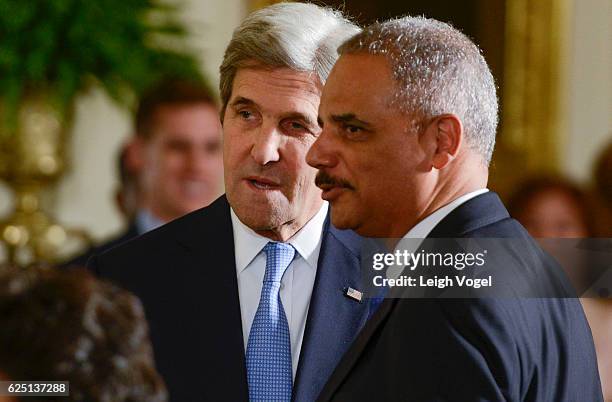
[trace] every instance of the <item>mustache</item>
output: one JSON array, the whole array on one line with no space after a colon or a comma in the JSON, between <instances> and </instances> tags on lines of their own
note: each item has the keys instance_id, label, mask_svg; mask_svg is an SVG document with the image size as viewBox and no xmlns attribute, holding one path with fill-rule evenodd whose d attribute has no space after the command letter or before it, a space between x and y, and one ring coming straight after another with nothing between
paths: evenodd
<instances>
[{"instance_id":1,"label":"mustache","mask_svg":"<svg viewBox=\"0 0 612 402\"><path fill-rule=\"evenodd\" d=\"M327 185L330 186L347 188L352 190L356 189L347 180L335 177L330 175L324 171L320 170L317 174L315 178L315 185L319 187Z\"/></svg>"}]
</instances>

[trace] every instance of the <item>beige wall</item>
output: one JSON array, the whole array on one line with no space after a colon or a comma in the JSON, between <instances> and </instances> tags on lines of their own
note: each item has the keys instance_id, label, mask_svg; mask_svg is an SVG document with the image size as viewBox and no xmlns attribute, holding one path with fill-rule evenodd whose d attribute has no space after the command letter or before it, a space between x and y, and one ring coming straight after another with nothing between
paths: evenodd
<instances>
[{"instance_id":1,"label":"beige wall","mask_svg":"<svg viewBox=\"0 0 612 402\"><path fill-rule=\"evenodd\" d=\"M562 150L562 164L564 173L584 183L588 183L593 162L603 145L612 141L612 2L608 0L574 0L571 27L568 64L567 68L568 80L566 87L568 136Z\"/></svg>"}]
</instances>

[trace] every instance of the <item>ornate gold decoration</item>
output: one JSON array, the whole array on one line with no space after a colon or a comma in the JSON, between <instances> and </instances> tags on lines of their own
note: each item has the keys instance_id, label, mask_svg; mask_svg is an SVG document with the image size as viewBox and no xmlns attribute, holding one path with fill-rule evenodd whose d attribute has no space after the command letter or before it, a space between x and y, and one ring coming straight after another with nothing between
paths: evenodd
<instances>
[{"instance_id":1,"label":"ornate gold decoration","mask_svg":"<svg viewBox=\"0 0 612 402\"><path fill-rule=\"evenodd\" d=\"M68 139L67 134L71 119L71 109L66 111L60 109L42 92L30 94L19 106L14 132L0 132L0 179L4 180L15 194L15 207L13 213L5 220L0 222L0 241L7 246L9 262L24 265L31 262L56 262L61 256L61 250L73 237L88 242L90 241L83 231L67 229L57 223L41 209L41 193L58 181L66 167L65 147ZM0 109L0 119L7 120Z\"/></svg>"},{"instance_id":2,"label":"ornate gold decoration","mask_svg":"<svg viewBox=\"0 0 612 402\"><path fill-rule=\"evenodd\" d=\"M492 168L492 187L504 194L509 193L517 181L529 174L549 172L553 173L558 170L560 150L566 138L567 126L564 121L562 94L564 45L567 41L570 0L506 0L505 58L502 121Z\"/></svg>"}]
</instances>

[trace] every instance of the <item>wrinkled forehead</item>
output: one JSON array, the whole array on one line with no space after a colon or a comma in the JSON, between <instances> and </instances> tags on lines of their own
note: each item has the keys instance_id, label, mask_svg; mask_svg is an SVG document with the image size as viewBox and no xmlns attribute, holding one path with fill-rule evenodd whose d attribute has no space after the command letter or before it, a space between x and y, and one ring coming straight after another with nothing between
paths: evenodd
<instances>
[{"instance_id":1,"label":"wrinkled forehead","mask_svg":"<svg viewBox=\"0 0 612 402\"><path fill-rule=\"evenodd\" d=\"M308 113L316 112L319 103L322 90L322 86L315 72L308 72L298 71L287 68L246 67L238 70L234 79L230 98L227 107L234 107L239 104L249 104L259 107L262 111L277 112L281 110L286 113L289 109L295 112Z\"/></svg>"}]
</instances>

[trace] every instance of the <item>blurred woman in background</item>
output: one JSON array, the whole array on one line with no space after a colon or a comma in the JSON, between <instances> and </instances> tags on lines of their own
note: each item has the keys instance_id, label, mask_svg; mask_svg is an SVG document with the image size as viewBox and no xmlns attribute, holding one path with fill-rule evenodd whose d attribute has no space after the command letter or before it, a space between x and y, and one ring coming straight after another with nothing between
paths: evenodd
<instances>
[{"instance_id":1,"label":"blurred woman in background","mask_svg":"<svg viewBox=\"0 0 612 402\"><path fill-rule=\"evenodd\" d=\"M566 270L573 284L581 290L589 287L595 279L589 269L590 265L575 261L582 255L576 247L578 240L596 236L596 220L602 220L601 216L596 215L591 207L592 199L574 183L566 179L549 177L531 178L520 186L508 204L510 213L516 219L526 228L533 237L539 238L543 247L559 260ZM612 298L605 294L603 298L583 297L581 301L593 334L605 402L612 402L612 343L610 339L612 332ZM560 239L577 239L576 242Z\"/></svg>"},{"instance_id":2,"label":"blurred woman in background","mask_svg":"<svg viewBox=\"0 0 612 402\"><path fill-rule=\"evenodd\" d=\"M529 179L522 184L508 203L510 214L522 224L534 238L585 238L592 235L593 227L593 219L589 213L587 196L579 187L568 180L551 177L539 177Z\"/></svg>"}]
</instances>

